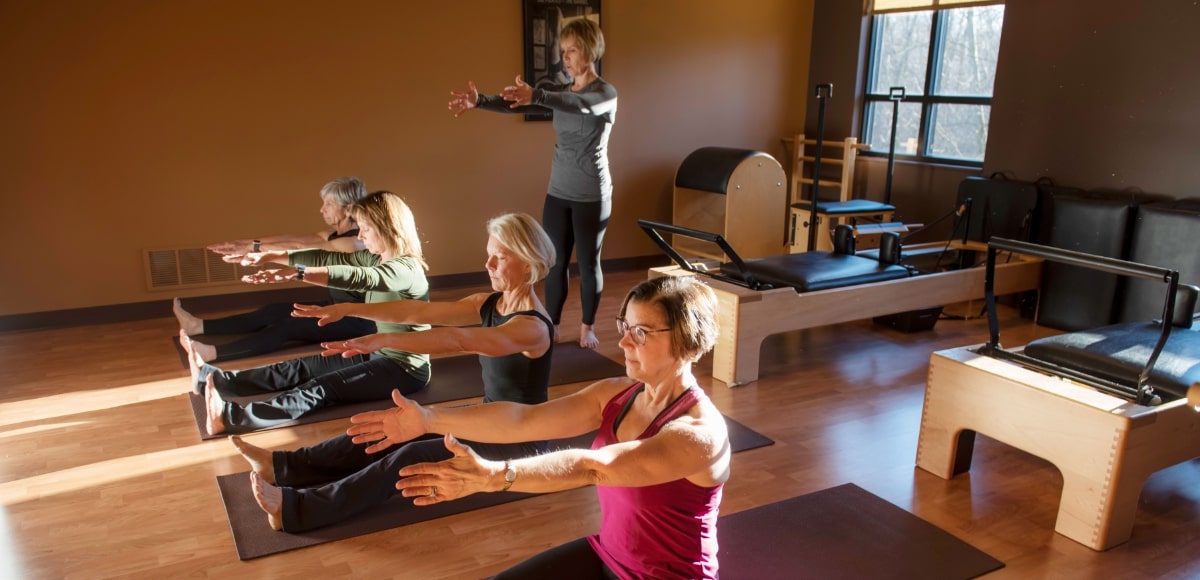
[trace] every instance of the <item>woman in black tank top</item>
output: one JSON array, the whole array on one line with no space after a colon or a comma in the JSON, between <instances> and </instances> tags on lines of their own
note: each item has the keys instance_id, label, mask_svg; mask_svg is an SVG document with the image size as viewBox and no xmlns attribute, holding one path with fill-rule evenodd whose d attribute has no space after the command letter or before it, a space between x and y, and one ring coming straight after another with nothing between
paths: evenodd
<instances>
[{"instance_id":1,"label":"woman in black tank top","mask_svg":"<svg viewBox=\"0 0 1200 580\"><path fill-rule=\"evenodd\" d=\"M488 259L486 265L493 292L475 294L454 302L399 301L375 304L339 304L322 307L297 307L297 315L313 317L325 322L360 316L383 322L432 324L435 328L419 332L372 335L346 341L325 343L326 353L353 355L388 348L427 354L478 353L482 367L484 401L512 401L532 404L547 401L553 326L534 288L554 262L554 247L537 221L525 214L506 214L488 221ZM364 446L355 444L345 434L318 444L293 451L273 451L253 446L234 436L231 440L252 467L251 479L256 499L274 529L292 532L309 530L343 520L399 494L395 487L400 467L416 463L440 461L451 457L439 438L408 442L384 453L366 454ZM501 460L539 453L545 446L538 442L475 445L478 454ZM436 358L431 365L436 373Z\"/></svg>"}]
</instances>

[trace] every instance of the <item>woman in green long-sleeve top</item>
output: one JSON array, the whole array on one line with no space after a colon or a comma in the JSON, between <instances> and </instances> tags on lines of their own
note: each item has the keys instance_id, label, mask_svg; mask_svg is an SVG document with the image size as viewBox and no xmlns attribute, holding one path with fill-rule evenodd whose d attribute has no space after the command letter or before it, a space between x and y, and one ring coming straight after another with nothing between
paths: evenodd
<instances>
[{"instance_id":1,"label":"woman in green long-sleeve top","mask_svg":"<svg viewBox=\"0 0 1200 580\"><path fill-rule=\"evenodd\" d=\"M410 394L425 387L429 379L429 356L384 348L378 352L342 358L313 355L242 371L224 371L190 356L196 385L204 393L208 412L207 427L210 434L253 431L290 421L330 405L389 399L394 388ZM352 209L366 250L350 253L309 250L248 254L245 264L287 263L290 267L257 272L247 282L267 283L295 280L329 287L366 292L367 304L404 299L428 300L429 287L425 275L426 266L412 213L400 197L389 192L377 192L356 203ZM379 333L407 332L429 329L425 324L394 324L378 322ZM251 395L277 393L269 399L242 405L222 397Z\"/></svg>"}]
</instances>

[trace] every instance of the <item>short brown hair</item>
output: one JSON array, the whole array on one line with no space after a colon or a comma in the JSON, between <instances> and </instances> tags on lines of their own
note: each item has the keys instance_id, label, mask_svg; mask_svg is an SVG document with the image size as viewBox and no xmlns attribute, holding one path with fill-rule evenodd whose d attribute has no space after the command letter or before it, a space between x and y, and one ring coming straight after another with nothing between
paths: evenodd
<instances>
[{"instance_id":1,"label":"short brown hair","mask_svg":"<svg viewBox=\"0 0 1200 580\"><path fill-rule=\"evenodd\" d=\"M715 291L694 276L663 276L641 282L630 291L620 309L620 317L624 318L628 306L631 302L660 305L666 315L672 343L672 352L676 358L695 362L715 345L719 330L717 321L718 303Z\"/></svg>"}]
</instances>

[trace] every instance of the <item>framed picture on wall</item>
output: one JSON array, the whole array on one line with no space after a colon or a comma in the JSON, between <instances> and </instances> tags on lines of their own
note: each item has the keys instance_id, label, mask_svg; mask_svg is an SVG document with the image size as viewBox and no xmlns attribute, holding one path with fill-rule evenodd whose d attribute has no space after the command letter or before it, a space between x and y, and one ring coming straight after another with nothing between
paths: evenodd
<instances>
[{"instance_id":1,"label":"framed picture on wall","mask_svg":"<svg viewBox=\"0 0 1200 580\"><path fill-rule=\"evenodd\" d=\"M561 54L558 42L558 33L568 21L578 18L588 18L600 25L600 0L523 0L524 41L524 80L535 88L551 85L569 84L572 80L562 65ZM551 112L525 113L525 121L546 121L552 118ZM597 61L596 68L599 74L601 62Z\"/></svg>"}]
</instances>

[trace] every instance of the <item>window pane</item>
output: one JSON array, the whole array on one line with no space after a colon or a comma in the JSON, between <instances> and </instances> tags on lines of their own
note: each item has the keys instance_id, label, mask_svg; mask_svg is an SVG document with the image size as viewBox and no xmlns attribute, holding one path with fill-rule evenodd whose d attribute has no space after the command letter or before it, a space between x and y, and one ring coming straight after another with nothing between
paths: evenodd
<instances>
[{"instance_id":1,"label":"window pane","mask_svg":"<svg viewBox=\"0 0 1200 580\"><path fill-rule=\"evenodd\" d=\"M865 143L871 145L870 152L887 154L889 150L893 107L893 102L870 102L868 106L869 125L865 134ZM896 155L917 155L921 107L919 103L901 102L899 109L899 117L897 128Z\"/></svg>"},{"instance_id":2,"label":"window pane","mask_svg":"<svg viewBox=\"0 0 1200 580\"><path fill-rule=\"evenodd\" d=\"M987 140L990 105L960 105L938 104L931 107L931 135L928 154L932 156L971 161L983 161Z\"/></svg>"},{"instance_id":3,"label":"window pane","mask_svg":"<svg viewBox=\"0 0 1200 580\"><path fill-rule=\"evenodd\" d=\"M1003 22L1004 5L990 6L944 10L940 15L943 19L940 51L933 93L939 95L968 96L992 96L996 65Z\"/></svg>"},{"instance_id":4,"label":"window pane","mask_svg":"<svg viewBox=\"0 0 1200 580\"><path fill-rule=\"evenodd\" d=\"M903 86L909 94L923 94L929 53L930 34L933 11L921 11L878 15L874 22L876 27L873 60L875 70L868 89L870 93L887 93L890 87Z\"/></svg>"}]
</instances>

